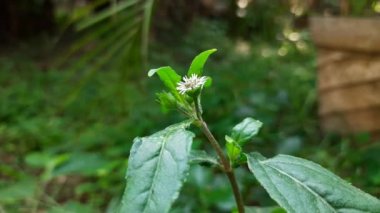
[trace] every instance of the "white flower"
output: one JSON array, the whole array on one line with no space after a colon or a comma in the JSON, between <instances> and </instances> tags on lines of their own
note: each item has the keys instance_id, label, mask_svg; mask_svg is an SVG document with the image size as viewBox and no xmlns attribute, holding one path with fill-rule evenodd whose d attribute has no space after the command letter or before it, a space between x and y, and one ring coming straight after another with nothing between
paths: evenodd
<instances>
[{"instance_id":1,"label":"white flower","mask_svg":"<svg viewBox=\"0 0 380 213\"><path fill-rule=\"evenodd\" d=\"M186 77L188 76L183 77L183 81L182 81L178 83L176 88L181 94L185 94L186 92L200 88L204 85L207 79L208 78L204 76L200 77L199 78L196 74L192 74L190 77Z\"/></svg>"}]
</instances>

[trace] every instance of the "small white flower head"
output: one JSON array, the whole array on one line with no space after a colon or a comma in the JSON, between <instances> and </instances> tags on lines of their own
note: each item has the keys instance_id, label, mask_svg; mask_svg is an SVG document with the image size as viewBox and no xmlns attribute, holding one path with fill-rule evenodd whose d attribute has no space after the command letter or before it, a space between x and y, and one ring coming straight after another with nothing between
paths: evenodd
<instances>
[{"instance_id":1,"label":"small white flower head","mask_svg":"<svg viewBox=\"0 0 380 213\"><path fill-rule=\"evenodd\" d=\"M199 77L195 74L193 74L189 77L186 76L182 78L184 80L178 83L176 88L179 92L180 94L184 94L189 91L190 91L203 87L204 84L206 83L207 77L204 76L200 77Z\"/></svg>"}]
</instances>

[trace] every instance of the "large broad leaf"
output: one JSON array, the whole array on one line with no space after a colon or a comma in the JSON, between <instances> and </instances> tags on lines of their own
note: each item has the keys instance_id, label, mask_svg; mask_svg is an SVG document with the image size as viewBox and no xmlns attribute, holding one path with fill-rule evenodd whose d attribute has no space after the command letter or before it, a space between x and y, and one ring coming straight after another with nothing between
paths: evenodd
<instances>
[{"instance_id":1,"label":"large broad leaf","mask_svg":"<svg viewBox=\"0 0 380 213\"><path fill-rule=\"evenodd\" d=\"M126 179L127 179L127 184L122 203L121 212L126 213L130 213L134 212L143 213L168 212L173 202L178 196L179 192L188 170L188 162L192 141L194 134L184 129L189 125L191 121L179 124L167 128L150 136L141 138L136 138L132 147L130 155Z\"/></svg>"},{"instance_id":2,"label":"large broad leaf","mask_svg":"<svg viewBox=\"0 0 380 213\"><path fill-rule=\"evenodd\" d=\"M196 56L193 60L188 71L187 75L190 76L193 74L200 76L202 75L203 69L204 66L207 61L208 57L213 53L217 51L216 49L211 49L203 52ZM209 82L208 84L210 84Z\"/></svg>"},{"instance_id":3,"label":"large broad leaf","mask_svg":"<svg viewBox=\"0 0 380 213\"><path fill-rule=\"evenodd\" d=\"M350 213L369 212L380 212L380 201L374 197L354 187L334 174L315 163L302 159L285 155L279 155L268 160L258 153L252 153L246 156L249 168L258 180L268 192L271 197L282 207L288 212L304 213L305 212L321 212L325 213L334 212Z\"/></svg>"}]
</instances>

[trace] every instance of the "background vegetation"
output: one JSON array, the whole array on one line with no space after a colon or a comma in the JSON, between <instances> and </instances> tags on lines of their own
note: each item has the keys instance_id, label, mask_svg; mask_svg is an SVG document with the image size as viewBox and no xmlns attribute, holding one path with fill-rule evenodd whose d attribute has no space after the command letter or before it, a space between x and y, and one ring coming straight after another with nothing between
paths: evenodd
<instances>
[{"instance_id":1,"label":"background vegetation","mask_svg":"<svg viewBox=\"0 0 380 213\"><path fill-rule=\"evenodd\" d=\"M112 212L117 206L125 184L124 178L133 137L147 135L182 119L174 113L162 114L153 92L162 89L159 80L145 78L148 68L171 64L177 70L184 72L193 57L202 50L218 48L218 52L207 65L207 74L213 77L215 83L204 96L205 118L219 139L244 117L251 116L265 123L258 137L251 142L249 147L272 156L278 153L294 154L318 162L373 195L380 196L379 143L369 141L369 136L365 133L347 137L322 134L318 126L316 80L316 52L307 30L307 17L311 12L338 14L339 10L339 1L317 1L307 4L303 1L291 1L279 0L274 3L262 0L216 1L96 1L10 1L1 3L8 7L2 7L5 25L1 28L2 41L0 66L0 212ZM175 204L174 212L225 212L235 204L223 174L194 165L179 199ZM253 206L273 206L273 202L245 169L239 169L237 174L246 204ZM352 11L353 16L374 15L380 12L380 3L376 1L364 1L363 5L356 5ZM200 148L207 145L199 137L193 145Z\"/></svg>"}]
</instances>

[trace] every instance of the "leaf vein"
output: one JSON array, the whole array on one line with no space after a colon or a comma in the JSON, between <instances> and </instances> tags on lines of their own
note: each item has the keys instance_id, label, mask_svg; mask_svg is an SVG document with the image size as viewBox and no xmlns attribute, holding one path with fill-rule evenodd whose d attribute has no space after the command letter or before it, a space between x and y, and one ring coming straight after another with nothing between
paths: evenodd
<instances>
[{"instance_id":1,"label":"leaf vein","mask_svg":"<svg viewBox=\"0 0 380 213\"><path fill-rule=\"evenodd\" d=\"M153 176L153 180L155 180L158 173L160 169L160 166L162 158L163 151L165 150L166 143L169 136L172 132L173 131L168 131L164 136L163 141L162 139L162 144L163 144L160 149L159 155L158 156L158 160L155 171ZM145 204L142 212L145 212L147 208L149 201L152 200L153 189L155 185L155 181L153 181L151 186L148 191L148 195L146 199L146 203Z\"/></svg>"},{"instance_id":2,"label":"leaf vein","mask_svg":"<svg viewBox=\"0 0 380 213\"><path fill-rule=\"evenodd\" d=\"M337 212L331 205L331 204L324 200L320 195L315 192L310 188L302 182L298 181L296 178L277 168L268 164L266 164L267 166L272 168L282 174L288 177L305 188L305 189L311 193L316 197L318 198L329 207L332 209L332 212ZM263 162L264 164L266 163L264 162Z\"/></svg>"}]
</instances>

